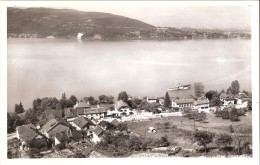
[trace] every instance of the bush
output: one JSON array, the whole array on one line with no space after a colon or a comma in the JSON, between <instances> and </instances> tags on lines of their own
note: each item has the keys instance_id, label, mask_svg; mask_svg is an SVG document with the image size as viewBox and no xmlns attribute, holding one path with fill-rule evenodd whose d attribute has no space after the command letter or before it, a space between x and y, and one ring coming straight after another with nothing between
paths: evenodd
<instances>
[{"instance_id":1,"label":"bush","mask_svg":"<svg viewBox=\"0 0 260 165\"><path fill-rule=\"evenodd\" d=\"M239 121L240 120L239 117L237 109L233 108L230 113L230 120L233 121Z\"/></svg>"},{"instance_id":2,"label":"bush","mask_svg":"<svg viewBox=\"0 0 260 165\"><path fill-rule=\"evenodd\" d=\"M204 150L206 154L207 152L207 144L211 143L212 142L215 135L214 133L207 131L196 131L193 135L195 139L198 143L198 145L200 145L204 147Z\"/></svg>"},{"instance_id":3,"label":"bush","mask_svg":"<svg viewBox=\"0 0 260 165\"><path fill-rule=\"evenodd\" d=\"M239 116L244 116L247 110L247 108L241 108L237 110L238 117Z\"/></svg>"},{"instance_id":4,"label":"bush","mask_svg":"<svg viewBox=\"0 0 260 165\"><path fill-rule=\"evenodd\" d=\"M218 138L217 137L217 142L216 142L218 146L224 146L224 148L225 148L231 145L232 141L233 141L231 136L227 134L220 134Z\"/></svg>"},{"instance_id":5,"label":"bush","mask_svg":"<svg viewBox=\"0 0 260 165\"><path fill-rule=\"evenodd\" d=\"M230 132L230 133L234 133L234 129L232 125L229 126Z\"/></svg>"},{"instance_id":6,"label":"bush","mask_svg":"<svg viewBox=\"0 0 260 165\"><path fill-rule=\"evenodd\" d=\"M225 111L222 111L221 115L222 119L230 119L229 111L227 110L223 110Z\"/></svg>"},{"instance_id":7,"label":"bush","mask_svg":"<svg viewBox=\"0 0 260 165\"><path fill-rule=\"evenodd\" d=\"M166 147L170 145L170 141L169 143L168 138L167 136L163 136L162 138L161 136L161 139L157 141L156 142L156 147Z\"/></svg>"},{"instance_id":8,"label":"bush","mask_svg":"<svg viewBox=\"0 0 260 165\"><path fill-rule=\"evenodd\" d=\"M222 111L221 110L217 110L214 112L215 116L216 117L222 117Z\"/></svg>"}]
</instances>

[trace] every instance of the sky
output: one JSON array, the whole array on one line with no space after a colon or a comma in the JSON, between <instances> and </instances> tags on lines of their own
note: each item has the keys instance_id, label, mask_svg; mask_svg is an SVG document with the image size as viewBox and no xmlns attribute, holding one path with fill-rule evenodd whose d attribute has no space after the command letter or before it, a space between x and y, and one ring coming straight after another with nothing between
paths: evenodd
<instances>
[{"instance_id":1,"label":"sky","mask_svg":"<svg viewBox=\"0 0 260 165\"><path fill-rule=\"evenodd\" d=\"M129 17L135 19L137 19L155 26L170 27L182 27L201 28L214 29L239 28L237 29L246 28L250 28L251 20L251 7L243 4L238 5L237 3L227 4L226 6L222 1L222 4L212 5L213 4L208 2L200 3L182 3L165 1L163 2L126 2L96 2L91 1L89 2L82 2L68 3L70 2L62 3L57 2L55 3L48 2L42 3L10 3L9 6L18 7L38 7L61 8L73 9L77 10L93 12L104 12Z\"/></svg>"}]
</instances>

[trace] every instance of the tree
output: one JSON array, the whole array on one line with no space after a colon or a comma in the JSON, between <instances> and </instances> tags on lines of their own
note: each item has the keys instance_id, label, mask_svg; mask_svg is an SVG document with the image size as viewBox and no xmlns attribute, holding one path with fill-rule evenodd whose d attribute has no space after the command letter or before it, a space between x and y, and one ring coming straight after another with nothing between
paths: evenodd
<instances>
[{"instance_id":1,"label":"tree","mask_svg":"<svg viewBox=\"0 0 260 165\"><path fill-rule=\"evenodd\" d=\"M41 104L42 100L38 98L34 100L33 101L33 111L34 109L36 113L37 112L39 111L39 113L42 109L41 108Z\"/></svg>"},{"instance_id":2,"label":"tree","mask_svg":"<svg viewBox=\"0 0 260 165\"><path fill-rule=\"evenodd\" d=\"M75 97L77 96L72 95L70 97L71 102L72 100L72 102L74 106L77 102L79 100Z\"/></svg>"},{"instance_id":3,"label":"tree","mask_svg":"<svg viewBox=\"0 0 260 165\"><path fill-rule=\"evenodd\" d=\"M57 105L56 103L56 109L60 109L69 108L73 107L74 105L72 101L73 100L67 99L60 99L58 103Z\"/></svg>"},{"instance_id":4,"label":"tree","mask_svg":"<svg viewBox=\"0 0 260 165\"><path fill-rule=\"evenodd\" d=\"M217 91L209 90L211 91L206 92L205 97L209 99L210 100L211 100L215 97L217 97L218 93L217 95Z\"/></svg>"},{"instance_id":5,"label":"tree","mask_svg":"<svg viewBox=\"0 0 260 165\"><path fill-rule=\"evenodd\" d=\"M167 91L164 99L164 107L169 108L171 108L171 101L168 93Z\"/></svg>"},{"instance_id":6,"label":"tree","mask_svg":"<svg viewBox=\"0 0 260 165\"><path fill-rule=\"evenodd\" d=\"M213 97L210 101L210 106L218 106L222 105L221 100L217 97Z\"/></svg>"},{"instance_id":7,"label":"tree","mask_svg":"<svg viewBox=\"0 0 260 165\"><path fill-rule=\"evenodd\" d=\"M252 111L252 99L249 99L247 107L249 111Z\"/></svg>"},{"instance_id":8,"label":"tree","mask_svg":"<svg viewBox=\"0 0 260 165\"><path fill-rule=\"evenodd\" d=\"M196 131L193 135L195 139L198 143L198 145L203 146L204 148L205 153L207 153L207 144L211 143L212 142L214 137L215 137L215 134L211 132L207 131Z\"/></svg>"},{"instance_id":9,"label":"tree","mask_svg":"<svg viewBox=\"0 0 260 165\"><path fill-rule=\"evenodd\" d=\"M20 114L20 113L24 113L25 111L21 102L19 104L15 104L15 113Z\"/></svg>"},{"instance_id":10,"label":"tree","mask_svg":"<svg viewBox=\"0 0 260 165\"><path fill-rule=\"evenodd\" d=\"M222 120L223 119L230 119L229 111L227 110L223 110L221 113Z\"/></svg>"},{"instance_id":11,"label":"tree","mask_svg":"<svg viewBox=\"0 0 260 165\"><path fill-rule=\"evenodd\" d=\"M66 99L66 94L64 93L66 92L62 93L62 95L61 99Z\"/></svg>"},{"instance_id":12,"label":"tree","mask_svg":"<svg viewBox=\"0 0 260 165\"><path fill-rule=\"evenodd\" d=\"M197 113L196 117L195 115L195 120L198 121L202 122L206 120L207 119L207 115L206 114L204 111L199 112L201 113Z\"/></svg>"},{"instance_id":13,"label":"tree","mask_svg":"<svg viewBox=\"0 0 260 165\"><path fill-rule=\"evenodd\" d=\"M232 91L231 87L229 87L226 92L226 94L232 93Z\"/></svg>"},{"instance_id":14,"label":"tree","mask_svg":"<svg viewBox=\"0 0 260 165\"><path fill-rule=\"evenodd\" d=\"M96 100L95 99L93 96L88 96L90 97L85 97L82 99L86 102L89 102L89 104L94 105L95 105L99 102Z\"/></svg>"},{"instance_id":15,"label":"tree","mask_svg":"<svg viewBox=\"0 0 260 165\"><path fill-rule=\"evenodd\" d=\"M56 104L59 103L58 99L54 97L52 98L44 97L46 98L42 98L41 104L41 108L43 111L49 109L55 109L56 108Z\"/></svg>"},{"instance_id":16,"label":"tree","mask_svg":"<svg viewBox=\"0 0 260 165\"><path fill-rule=\"evenodd\" d=\"M232 109L230 112L230 120L233 121L239 121L239 117L237 109L233 108Z\"/></svg>"},{"instance_id":17,"label":"tree","mask_svg":"<svg viewBox=\"0 0 260 165\"><path fill-rule=\"evenodd\" d=\"M127 91L122 91L124 92L120 92L118 96L118 100L121 100L125 102L126 104L128 101L128 96L126 92Z\"/></svg>"},{"instance_id":18,"label":"tree","mask_svg":"<svg viewBox=\"0 0 260 165\"><path fill-rule=\"evenodd\" d=\"M108 96L104 95L100 95L99 98L100 103L106 103L106 97Z\"/></svg>"},{"instance_id":19,"label":"tree","mask_svg":"<svg viewBox=\"0 0 260 165\"><path fill-rule=\"evenodd\" d=\"M200 82L195 82L194 85L194 89L195 95L196 97L200 97L203 96L204 92L204 87L202 83Z\"/></svg>"},{"instance_id":20,"label":"tree","mask_svg":"<svg viewBox=\"0 0 260 165\"><path fill-rule=\"evenodd\" d=\"M216 142L219 147L223 146L225 151L227 152L227 149L226 148L231 145L232 141L233 141L231 136L227 134L220 134L219 137L218 137Z\"/></svg>"},{"instance_id":21,"label":"tree","mask_svg":"<svg viewBox=\"0 0 260 165\"><path fill-rule=\"evenodd\" d=\"M235 81L232 81L231 86L231 93L234 95L238 94L240 91L240 86L238 81L237 80L233 80Z\"/></svg>"}]
</instances>

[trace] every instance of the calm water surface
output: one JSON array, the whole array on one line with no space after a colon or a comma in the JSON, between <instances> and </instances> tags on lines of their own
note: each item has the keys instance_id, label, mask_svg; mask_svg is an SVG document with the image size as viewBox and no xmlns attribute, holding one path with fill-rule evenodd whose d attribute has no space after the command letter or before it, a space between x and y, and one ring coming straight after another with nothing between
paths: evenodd
<instances>
[{"instance_id":1,"label":"calm water surface","mask_svg":"<svg viewBox=\"0 0 260 165\"><path fill-rule=\"evenodd\" d=\"M117 96L120 91L124 91L133 96L164 96L168 87L173 87L176 79L181 83L192 83L196 81L203 82L207 91L209 89L219 90L228 88L233 80L237 79L240 83L241 89L251 90L251 57L250 40L200 40L178 41L135 41L113 42L97 42L69 40L49 39L8 39L8 111L13 111L15 103L23 102L25 108L31 107L33 99L45 97L55 97L60 98L63 91L68 97L73 94L80 98L91 95L96 97L102 94Z\"/></svg>"}]
</instances>

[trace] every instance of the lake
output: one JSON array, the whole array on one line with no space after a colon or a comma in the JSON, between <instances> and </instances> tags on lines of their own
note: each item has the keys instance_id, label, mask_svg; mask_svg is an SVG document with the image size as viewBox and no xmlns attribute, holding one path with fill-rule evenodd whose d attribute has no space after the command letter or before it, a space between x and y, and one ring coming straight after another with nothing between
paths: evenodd
<instances>
[{"instance_id":1,"label":"lake","mask_svg":"<svg viewBox=\"0 0 260 165\"><path fill-rule=\"evenodd\" d=\"M240 84L240 90L246 89L251 91L251 40L236 39L228 40L194 40L172 41L85 41L54 39L8 39L8 111L14 111L14 105L21 101L26 109L32 107L32 102L35 98L52 97L61 98L61 94L65 92L67 97L73 94L79 99L91 95L97 98L100 94L111 95L117 97L119 92L125 91L132 96L164 96L168 87L174 87L176 79L180 84L187 84L197 82L203 82L206 90L212 89L216 90L227 89L233 80L238 80Z\"/></svg>"}]
</instances>

